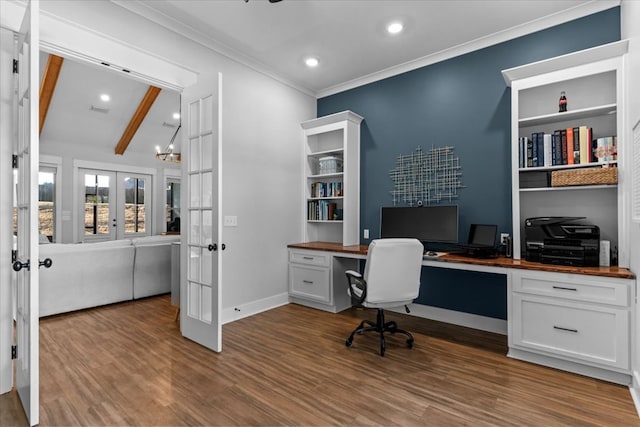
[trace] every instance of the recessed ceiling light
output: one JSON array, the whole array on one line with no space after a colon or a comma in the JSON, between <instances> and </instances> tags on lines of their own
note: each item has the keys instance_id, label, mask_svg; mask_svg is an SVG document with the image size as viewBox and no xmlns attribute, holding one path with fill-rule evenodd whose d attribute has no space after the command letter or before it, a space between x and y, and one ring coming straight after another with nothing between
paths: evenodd
<instances>
[{"instance_id":1,"label":"recessed ceiling light","mask_svg":"<svg viewBox=\"0 0 640 427\"><path fill-rule=\"evenodd\" d=\"M101 93L100 98L103 102L106 102L110 101L110 96L107 94L102 94Z\"/></svg>"},{"instance_id":2,"label":"recessed ceiling light","mask_svg":"<svg viewBox=\"0 0 640 427\"><path fill-rule=\"evenodd\" d=\"M319 65L319 63L318 59L313 57L308 57L310 58L305 59L305 64L309 67L315 67Z\"/></svg>"},{"instance_id":3,"label":"recessed ceiling light","mask_svg":"<svg viewBox=\"0 0 640 427\"><path fill-rule=\"evenodd\" d=\"M396 34L400 33L403 29L403 27L402 23L398 22L392 22L394 23L390 23L387 27L387 31L391 34Z\"/></svg>"},{"instance_id":4,"label":"recessed ceiling light","mask_svg":"<svg viewBox=\"0 0 640 427\"><path fill-rule=\"evenodd\" d=\"M177 119L176 120L180 118L180 114L176 112L177 113L173 113L173 119Z\"/></svg>"}]
</instances>

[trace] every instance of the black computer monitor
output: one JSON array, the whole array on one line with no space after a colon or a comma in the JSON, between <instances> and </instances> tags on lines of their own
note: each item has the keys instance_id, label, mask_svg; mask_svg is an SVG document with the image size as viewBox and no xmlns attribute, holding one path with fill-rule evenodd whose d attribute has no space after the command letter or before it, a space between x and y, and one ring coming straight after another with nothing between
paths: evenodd
<instances>
[{"instance_id":1,"label":"black computer monitor","mask_svg":"<svg viewBox=\"0 0 640 427\"><path fill-rule=\"evenodd\" d=\"M416 238L424 244L433 243L458 243L458 205L434 205L421 207L382 207L381 212L381 238Z\"/></svg>"}]
</instances>

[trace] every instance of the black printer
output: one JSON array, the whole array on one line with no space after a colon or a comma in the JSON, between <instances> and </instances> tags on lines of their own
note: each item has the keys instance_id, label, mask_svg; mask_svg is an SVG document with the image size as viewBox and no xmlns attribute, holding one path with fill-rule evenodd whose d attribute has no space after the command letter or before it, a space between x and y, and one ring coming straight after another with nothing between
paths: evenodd
<instances>
[{"instance_id":1,"label":"black printer","mask_svg":"<svg viewBox=\"0 0 640 427\"><path fill-rule=\"evenodd\" d=\"M537 217L526 219L524 228L525 244L525 259L529 261L572 266L599 266L599 253L600 231L598 226L594 225L579 223L585 217Z\"/></svg>"}]
</instances>

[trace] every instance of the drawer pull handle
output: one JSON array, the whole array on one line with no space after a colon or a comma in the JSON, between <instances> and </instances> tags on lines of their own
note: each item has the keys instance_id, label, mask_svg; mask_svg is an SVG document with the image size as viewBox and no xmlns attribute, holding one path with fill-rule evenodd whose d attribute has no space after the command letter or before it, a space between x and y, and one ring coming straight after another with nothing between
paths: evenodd
<instances>
[{"instance_id":1,"label":"drawer pull handle","mask_svg":"<svg viewBox=\"0 0 640 427\"><path fill-rule=\"evenodd\" d=\"M303 280L303 283L308 284L313 284L313 281L305 280Z\"/></svg>"},{"instance_id":2,"label":"drawer pull handle","mask_svg":"<svg viewBox=\"0 0 640 427\"><path fill-rule=\"evenodd\" d=\"M573 291L577 291L577 288L573 288L558 286L553 286L554 289L564 290Z\"/></svg>"},{"instance_id":3,"label":"drawer pull handle","mask_svg":"<svg viewBox=\"0 0 640 427\"><path fill-rule=\"evenodd\" d=\"M553 326L554 329L570 332L574 333L578 333L578 331L577 329L573 329L556 326Z\"/></svg>"},{"instance_id":4,"label":"drawer pull handle","mask_svg":"<svg viewBox=\"0 0 640 427\"><path fill-rule=\"evenodd\" d=\"M311 260L315 259L313 257L305 256L304 255L303 259L307 260Z\"/></svg>"}]
</instances>

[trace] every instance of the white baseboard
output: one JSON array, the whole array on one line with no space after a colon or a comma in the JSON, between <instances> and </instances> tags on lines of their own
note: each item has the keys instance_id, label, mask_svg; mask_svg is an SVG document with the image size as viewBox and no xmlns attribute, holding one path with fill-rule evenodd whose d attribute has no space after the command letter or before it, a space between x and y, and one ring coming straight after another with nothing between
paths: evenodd
<instances>
[{"instance_id":1,"label":"white baseboard","mask_svg":"<svg viewBox=\"0 0 640 427\"><path fill-rule=\"evenodd\" d=\"M640 417L640 372L634 370L632 377L632 383L629 387L630 393L636 409L636 411Z\"/></svg>"},{"instance_id":2,"label":"white baseboard","mask_svg":"<svg viewBox=\"0 0 640 427\"><path fill-rule=\"evenodd\" d=\"M507 321L483 316L418 304L410 304L411 315L419 317L448 323L499 334L507 335ZM224 324L266 311L289 303L289 297L288 293L282 293L277 295L237 306L227 308L223 308L221 316L222 325ZM399 313L406 313L403 308L391 309L391 310Z\"/></svg>"},{"instance_id":3,"label":"white baseboard","mask_svg":"<svg viewBox=\"0 0 640 427\"><path fill-rule=\"evenodd\" d=\"M276 308L289 303L288 293L286 292L266 298L250 302L237 306L222 309L221 320L223 325L227 323L257 314L261 312Z\"/></svg>"},{"instance_id":4,"label":"white baseboard","mask_svg":"<svg viewBox=\"0 0 640 427\"><path fill-rule=\"evenodd\" d=\"M485 331L505 335L507 335L507 321L505 320L467 313L414 303L409 305L410 311L410 315L457 325ZM400 308L391 310L400 313L406 313L404 308Z\"/></svg>"}]
</instances>

